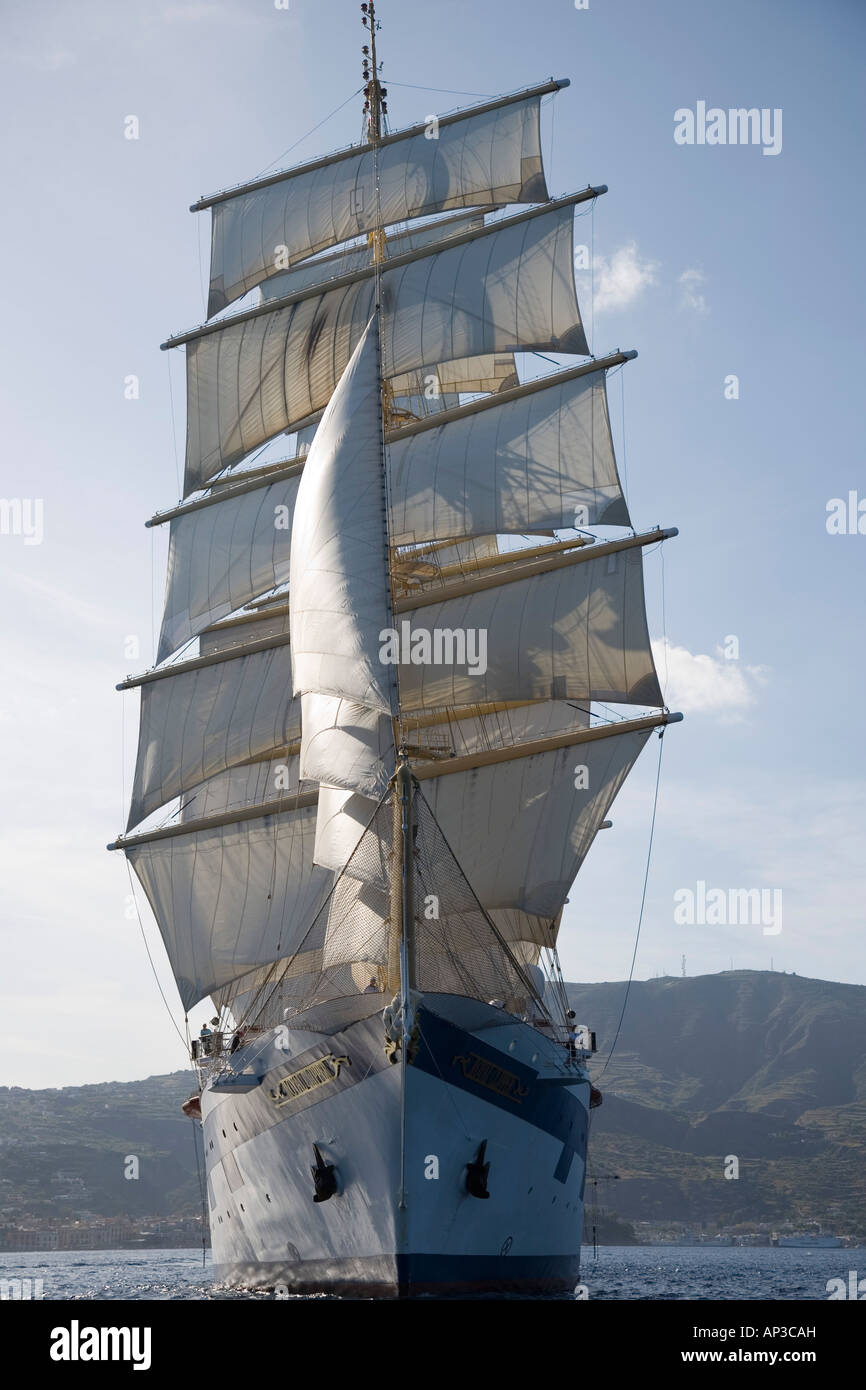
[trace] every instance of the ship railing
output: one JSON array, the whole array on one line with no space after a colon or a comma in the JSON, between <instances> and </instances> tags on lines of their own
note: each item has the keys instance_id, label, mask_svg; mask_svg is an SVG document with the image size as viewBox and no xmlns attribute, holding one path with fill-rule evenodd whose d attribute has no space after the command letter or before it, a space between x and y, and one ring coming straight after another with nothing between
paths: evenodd
<instances>
[{"instance_id":1,"label":"ship railing","mask_svg":"<svg viewBox=\"0 0 866 1390\"><path fill-rule=\"evenodd\" d=\"M192 1040L191 1049L191 1058L196 1068L206 1076L217 1070L223 1070L231 1057L243 1043L250 1042L260 1030L249 1026L245 1026L235 1030L216 1030L204 1036Z\"/></svg>"}]
</instances>

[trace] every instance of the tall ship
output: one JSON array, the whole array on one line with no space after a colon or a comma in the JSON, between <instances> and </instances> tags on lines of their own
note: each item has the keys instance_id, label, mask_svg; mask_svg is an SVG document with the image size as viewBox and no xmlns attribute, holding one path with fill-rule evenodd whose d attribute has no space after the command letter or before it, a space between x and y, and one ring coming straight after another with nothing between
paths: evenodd
<instances>
[{"instance_id":1,"label":"tall ship","mask_svg":"<svg viewBox=\"0 0 866 1390\"><path fill-rule=\"evenodd\" d=\"M170 528L167 586L155 666L117 688L140 690L139 742L127 829L109 848L123 849L154 911L185 1010L211 999L214 1026L190 1042L200 1088L184 1109L201 1121L215 1278L241 1286L376 1297L485 1292L568 1293L578 1282L590 1111L602 1098L589 1079L595 1035L570 1009L556 950L562 912L578 871L643 745L670 722L653 662L644 601L643 552L675 531L634 531L618 473L607 406L606 375L637 353L591 356L575 290L574 211L607 191L603 186L551 198L542 162L539 108L569 82L555 79L392 133L377 50L378 24L372 3L362 5L363 134L359 144L199 200L212 217L208 321L161 346L185 349L188 417L183 499L146 523Z\"/></svg>"}]
</instances>

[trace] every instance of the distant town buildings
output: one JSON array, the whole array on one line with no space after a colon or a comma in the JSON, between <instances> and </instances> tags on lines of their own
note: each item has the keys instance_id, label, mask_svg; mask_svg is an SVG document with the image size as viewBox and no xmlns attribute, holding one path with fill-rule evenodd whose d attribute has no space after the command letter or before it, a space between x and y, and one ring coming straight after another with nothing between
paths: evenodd
<instances>
[{"instance_id":1,"label":"distant town buildings","mask_svg":"<svg viewBox=\"0 0 866 1390\"><path fill-rule=\"evenodd\" d=\"M130 1248L201 1248L202 1222L200 1216L175 1216L133 1221L125 1219L108 1220L96 1218L76 1221L69 1224L54 1224L47 1221L0 1226L0 1251L11 1252L119 1249ZM205 1240L209 1244L209 1235L205 1226Z\"/></svg>"}]
</instances>

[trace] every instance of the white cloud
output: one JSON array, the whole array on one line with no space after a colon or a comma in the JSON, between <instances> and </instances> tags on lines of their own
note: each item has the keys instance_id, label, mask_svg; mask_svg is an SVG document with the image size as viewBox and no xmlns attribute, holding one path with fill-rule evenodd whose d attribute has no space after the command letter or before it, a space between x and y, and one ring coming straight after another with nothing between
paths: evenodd
<instances>
[{"instance_id":1,"label":"white cloud","mask_svg":"<svg viewBox=\"0 0 866 1390\"><path fill-rule=\"evenodd\" d=\"M709 312L709 307L701 287L705 284L706 277L702 269L692 268L684 271L679 277L678 282L681 288L680 301L680 307L691 310L699 314L705 314Z\"/></svg>"},{"instance_id":2,"label":"white cloud","mask_svg":"<svg viewBox=\"0 0 866 1390\"><path fill-rule=\"evenodd\" d=\"M597 313L624 308L629 305L649 286L656 282L657 263L639 257L636 244L632 242L621 248L608 258L596 255L595 262L596 272L594 306Z\"/></svg>"},{"instance_id":3,"label":"white cloud","mask_svg":"<svg viewBox=\"0 0 866 1390\"><path fill-rule=\"evenodd\" d=\"M716 655L690 653L685 647L673 645L667 638L653 640L652 646L657 669L664 688L667 703L687 713L704 712L722 716L729 720L741 718L745 711L755 704L758 689L767 681L767 668L745 665L740 660L727 658L720 647L716 649Z\"/></svg>"}]
</instances>

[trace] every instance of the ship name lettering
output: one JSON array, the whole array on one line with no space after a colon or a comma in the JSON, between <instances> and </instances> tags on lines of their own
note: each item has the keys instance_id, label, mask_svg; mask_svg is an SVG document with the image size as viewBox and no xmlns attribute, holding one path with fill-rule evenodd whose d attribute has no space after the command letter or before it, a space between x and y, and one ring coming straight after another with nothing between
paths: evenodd
<instances>
[{"instance_id":1,"label":"ship name lettering","mask_svg":"<svg viewBox=\"0 0 866 1390\"><path fill-rule=\"evenodd\" d=\"M458 1055L452 1058L452 1065L460 1067L465 1078L494 1091L498 1094L519 1103L529 1094L529 1087L522 1084L519 1077L515 1074L502 1068L492 1061L473 1052L466 1055Z\"/></svg>"}]
</instances>

